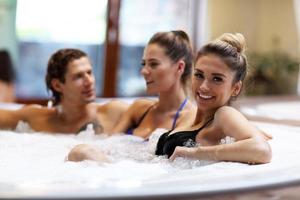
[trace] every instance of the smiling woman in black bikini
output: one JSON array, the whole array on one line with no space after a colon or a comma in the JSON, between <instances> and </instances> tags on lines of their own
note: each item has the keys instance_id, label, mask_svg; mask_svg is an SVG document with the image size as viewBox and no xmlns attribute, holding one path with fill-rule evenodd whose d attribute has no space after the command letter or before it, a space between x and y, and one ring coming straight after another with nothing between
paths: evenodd
<instances>
[{"instance_id":1,"label":"smiling woman in black bikini","mask_svg":"<svg viewBox=\"0 0 300 200\"><path fill-rule=\"evenodd\" d=\"M167 155L172 160L178 157L185 157L202 160L233 161L251 163L266 163L271 161L271 150L267 141L270 137L256 128L237 110L229 106L231 100L236 98L240 92L242 87L243 81L246 75L247 67L247 61L244 53L245 41L243 34L231 34L227 33L222 35L221 37L209 43L200 49L197 56L192 83L192 90L198 107L196 117L192 126L183 127L176 130L167 132L161 136L158 142L156 152L157 155ZM228 144L220 144L221 139L227 136L234 138L235 142ZM190 144L188 148L186 144Z\"/></svg>"},{"instance_id":2,"label":"smiling woman in black bikini","mask_svg":"<svg viewBox=\"0 0 300 200\"><path fill-rule=\"evenodd\" d=\"M147 93L150 95L158 95L158 100L144 99L139 99L135 101L123 115L111 133L111 134L120 133L127 133L147 139L154 130L158 128L163 128L172 130L184 124L191 124L196 113L195 105L191 103L187 96L187 88L191 88L188 84L191 77L193 58L193 51L187 34L183 31L160 32L156 33L150 40L144 51L142 62L142 66L141 73L145 79L147 87ZM69 160L76 161L86 159L97 160L96 152L96 148L84 144L74 147L69 155Z\"/></svg>"}]
</instances>

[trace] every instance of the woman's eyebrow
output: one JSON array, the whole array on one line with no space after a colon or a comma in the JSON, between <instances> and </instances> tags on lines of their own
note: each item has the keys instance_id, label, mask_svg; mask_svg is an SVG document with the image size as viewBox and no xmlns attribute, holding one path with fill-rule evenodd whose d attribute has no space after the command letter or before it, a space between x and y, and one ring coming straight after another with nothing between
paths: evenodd
<instances>
[{"instance_id":1,"label":"woman's eyebrow","mask_svg":"<svg viewBox=\"0 0 300 200\"><path fill-rule=\"evenodd\" d=\"M224 74L220 73L212 73L212 75L216 76L220 76L226 78L226 76Z\"/></svg>"}]
</instances>

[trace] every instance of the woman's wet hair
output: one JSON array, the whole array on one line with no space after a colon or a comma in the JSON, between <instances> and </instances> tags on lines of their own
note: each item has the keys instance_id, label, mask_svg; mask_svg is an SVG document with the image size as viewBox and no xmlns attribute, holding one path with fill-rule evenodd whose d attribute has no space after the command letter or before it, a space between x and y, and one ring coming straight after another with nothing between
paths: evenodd
<instances>
[{"instance_id":1,"label":"woman's wet hair","mask_svg":"<svg viewBox=\"0 0 300 200\"><path fill-rule=\"evenodd\" d=\"M181 80L184 85L186 85L191 76L193 63L193 51L191 43L188 34L181 30L174 30L176 31L163 32L159 32L154 35L147 44L157 44L165 49L165 53L173 62L177 62L181 59L185 62L185 66L184 71L181 77Z\"/></svg>"},{"instance_id":2,"label":"woman's wet hair","mask_svg":"<svg viewBox=\"0 0 300 200\"><path fill-rule=\"evenodd\" d=\"M77 59L79 59L83 57L87 57L86 53L78 49L60 49L51 56L48 62L46 78L45 79L48 92L50 90L52 93L54 100L54 105L60 103L61 99L61 94L53 88L52 83L51 83L53 79L57 79L64 84L65 80L65 76L67 71L67 67L69 63Z\"/></svg>"},{"instance_id":3,"label":"woman's wet hair","mask_svg":"<svg viewBox=\"0 0 300 200\"><path fill-rule=\"evenodd\" d=\"M220 36L220 37L213 41L208 43L199 50L196 58L196 62L201 57L205 55L212 54L217 56L221 58L226 65L232 70L235 72L235 76L233 82L234 83L241 81L243 82L244 78L245 79L247 72L247 67L248 65L246 56L244 52L245 52L246 43L243 35L239 33L232 34L230 33L224 33L224 34Z\"/></svg>"},{"instance_id":4,"label":"woman's wet hair","mask_svg":"<svg viewBox=\"0 0 300 200\"><path fill-rule=\"evenodd\" d=\"M15 79L15 73L12 62L9 52L5 50L0 50L0 72L1 70L0 76L0 80L7 83L13 83Z\"/></svg>"}]
</instances>

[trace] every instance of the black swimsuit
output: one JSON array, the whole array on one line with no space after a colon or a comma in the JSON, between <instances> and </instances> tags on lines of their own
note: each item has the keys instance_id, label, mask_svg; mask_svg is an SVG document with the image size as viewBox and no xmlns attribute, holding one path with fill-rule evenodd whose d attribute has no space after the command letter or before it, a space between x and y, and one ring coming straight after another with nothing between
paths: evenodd
<instances>
[{"instance_id":1,"label":"black swimsuit","mask_svg":"<svg viewBox=\"0 0 300 200\"><path fill-rule=\"evenodd\" d=\"M210 119L202 126L198 129L190 131L182 131L174 133L169 136L169 135L172 130L169 131L160 136L159 140L158 141L155 154L158 155L166 155L169 157L172 155L176 147L176 146L180 146L193 147L196 145L196 137L198 133L210 123L211 123L213 119Z\"/></svg>"}]
</instances>

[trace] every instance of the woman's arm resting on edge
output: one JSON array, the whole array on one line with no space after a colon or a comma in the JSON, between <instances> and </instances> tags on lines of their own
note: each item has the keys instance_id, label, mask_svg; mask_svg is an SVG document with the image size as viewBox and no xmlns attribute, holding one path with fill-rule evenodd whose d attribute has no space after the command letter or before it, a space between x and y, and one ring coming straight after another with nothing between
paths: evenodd
<instances>
[{"instance_id":1,"label":"woman's arm resting on edge","mask_svg":"<svg viewBox=\"0 0 300 200\"><path fill-rule=\"evenodd\" d=\"M271 149L264 134L250 123L243 115L233 108L225 106L221 108L216 112L215 117L215 123L219 126L226 136L229 136L235 138L236 142L228 144L224 144L211 146L202 146L194 148L178 147L177 146L173 154L170 158L172 160L179 156L182 156L204 160L231 161L250 163L266 163L270 162L272 155Z\"/></svg>"}]
</instances>

